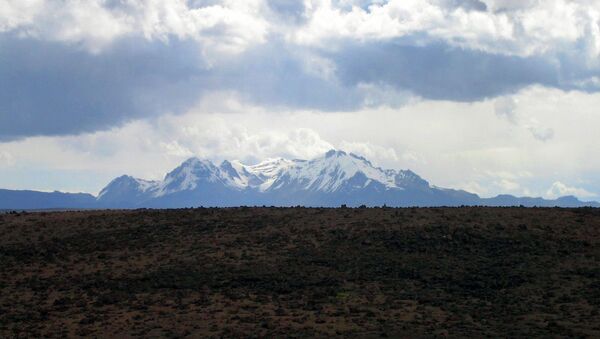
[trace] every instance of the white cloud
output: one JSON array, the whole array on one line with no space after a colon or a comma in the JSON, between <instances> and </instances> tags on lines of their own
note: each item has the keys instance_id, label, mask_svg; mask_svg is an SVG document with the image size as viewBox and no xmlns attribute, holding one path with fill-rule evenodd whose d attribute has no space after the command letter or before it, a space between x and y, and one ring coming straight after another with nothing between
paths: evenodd
<instances>
[{"instance_id":1,"label":"white cloud","mask_svg":"<svg viewBox=\"0 0 600 339\"><path fill-rule=\"evenodd\" d=\"M98 0L77 1L73 0L3 0L0 4L0 31L16 31L21 34L53 40L82 44L92 51L99 51L115 39L132 35L140 35L146 38L167 41L172 37L197 40L202 43L206 53L238 53L253 44L265 42L269 34L286 36L288 41L296 44L335 48L335 42L341 39L367 41L391 39L423 33L435 39L441 39L455 46L502 54L526 56L539 55L582 48L586 61L598 65L596 60L600 52L600 2L585 0L522 1L482 0L487 10L473 10L454 1L426 0L405 0L373 1L367 6L361 1L304 0L306 22L302 24L276 19L266 0L248 0L244 1L226 0L210 1L201 6L187 0L125 0L117 2Z\"/></svg>"},{"instance_id":2,"label":"white cloud","mask_svg":"<svg viewBox=\"0 0 600 339\"><path fill-rule=\"evenodd\" d=\"M269 157L280 156L305 159L314 157L334 148L333 145L323 140L318 133L311 129L302 127L283 129L270 129L267 124L261 128L255 128L258 126L246 126L243 122L236 123L234 116L238 118L241 116L231 114L231 118L226 115L197 116L193 115L163 119L163 125L158 127L160 132L165 135L176 135L178 144L196 155L217 160L230 159L238 159L250 162L259 161ZM257 115L264 118L269 115Z\"/></svg>"},{"instance_id":3,"label":"white cloud","mask_svg":"<svg viewBox=\"0 0 600 339\"><path fill-rule=\"evenodd\" d=\"M494 184L498 186L503 191L507 193L511 193L519 190L522 187L517 182L506 179L502 179L499 181L494 182Z\"/></svg>"},{"instance_id":4,"label":"white cloud","mask_svg":"<svg viewBox=\"0 0 600 339\"><path fill-rule=\"evenodd\" d=\"M167 142L160 142L159 144L161 148L162 149L163 149L165 153L172 156L184 158L185 157L191 157L195 155L191 150L186 147L181 145L178 141L174 140L173 141Z\"/></svg>"},{"instance_id":5,"label":"white cloud","mask_svg":"<svg viewBox=\"0 0 600 339\"><path fill-rule=\"evenodd\" d=\"M518 102L512 97L507 96L505 97L501 97L495 100L494 111L498 118L505 120L515 126L518 126L529 131L532 136L539 141L545 142L554 138L554 129L543 125L538 119L532 118L529 119L529 123L523 124L518 114L517 115Z\"/></svg>"},{"instance_id":6,"label":"white cloud","mask_svg":"<svg viewBox=\"0 0 600 339\"><path fill-rule=\"evenodd\" d=\"M125 34L131 30L125 13L109 10L103 6L103 2L97 0L85 1L35 1L5 0L0 5L0 31L6 31L15 30L22 35L71 43L84 44L91 52L97 52L116 38Z\"/></svg>"},{"instance_id":7,"label":"white cloud","mask_svg":"<svg viewBox=\"0 0 600 339\"><path fill-rule=\"evenodd\" d=\"M213 5L196 8L192 8L186 0L129 0L108 3L102 0L88 0L84 1L70 0L63 1L51 0L3 0L0 4L0 31L16 31L21 35L56 41L82 45L92 52L99 52L116 39L128 36L142 36L149 40L156 39L166 42L172 37L196 40L202 44L202 50L211 58L220 53L239 53L252 44L264 42L269 29L269 24L260 12L264 6L261 0L239 1L216 1Z\"/></svg>"},{"instance_id":8,"label":"white cloud","mask_svg":"<svg viewBox=\"0 0 600 339\"><path fill-rule=\"evenodd\" d=\"M483 196L487 196L489 191L486 187L482 186L479 182L473 181L469 181L467 182L462 183L458 183L455 187L456 189L460 189Z\"/></svg>"},{"instance_id":9,"label":"white cloud","mask_svg":"<svg viewBox=\"0 0 600 339\"><path fill-rule=\"evenodd\" d=\"M555 181L546 193L546 197L547 196L551 198L556 198L564 196L568 196L570 195L575 196L579 198L588 198L597 197L598 195L581 188L573 187L569 186L559 181Z\"/></svg>"},{"instance_id":10,"label":"white cloud","mask_svg":"<svg viewBox=\"0 0 600 339\"><path fill-rule=\"evenodd\" d=\"M41 14L42 9L44 5L44 0L4 0L0 2L0 32L4 31L8 31L19 27L33 24L35 17Z\"/></svg>"},{"instance_id":11,"label":"white cloud","mask_svg":"<svg viewBox=\"0 0 600 339\"><path fill-rule=\"evenodd\" d=\"M363 41L367 40L396 38L422 32L431 37L445 40L456 46L488 51L494 53L518 55L522 56L547 53L586 41L586 50L590 60L598 56L600 41L597 22L600 15L600 4L585 0L575 1L565 0L543 1L484 1L488 11L469 10L448 1L426 0L391 0L381 4L374 3L366 8L353 5L349 11L329 0L307 0L307 8L310 13L308 24L290 35L290 39L302 44L331 47L331 40L347 38Z\"/></svg>"},{"instance_id":12,"label":"white cloud","mask_svg":"<svg viewBox=\"0 0 600 339\"><path fill-rule=\"evenodd\" d=\"M550 140L554 137L554 130L551 128L540 126L535 124L533 125L528 127L529 130L533 136L536 139L544 142Z\"/></svg>"},{"instance_id":13,"label":"white cloud","mask_svg":"<svg viewBox=\"0 0 600 339\"><path fill-rule=\"evenodd\" d=\"M505 119L512 124L518 124L518 118L516 112L517 107L517 103L514 98L510 97L502 97L495 100L494 109L496 115L501 119Z\"/></svg>"},{"instance_id":14,"label":"white cloud","mask_svg":"<svg viewBox=\"0 0 600 339\"><path fill-rule=\"evenodd\" d=\"M419 100L408 91L401 91L391 86L383 84L363 83L359 83L357 86L358 92L362 94L363 98L363 107L375 107L384 106L397 107Z\"/></svg>"},{"instance_id":15,"label":"white cloud","mask_svg":"<svg viewBox=\"0 0 600 339\"><path fill-rule=\"evenodd\" d=\"M5 167L7 167L15 165L15 159L13 155L7 151L0 150L0 168Z\"/></svg>"},{"instance_id":16,"label":"white cloud","mask_svg":"<svg viewBox=\"0 0 600 339\"><path fill-rule=\"evenodd\" d=\"M321 56L316 55L312 53L304 53L301 59L303 63L304 69L306 73L326 80L332 81L336 81L335 77L336 67L335 63L328 59Z\"/></svg>"},{"instance_id":17,"label":"white cloud","mask_svg":"<svg viewBox=\"0 0 600 339\"><path fill-rule=\"evenodd\" d=\"M375 145L369 142L358 142L342 141L338 147L345 151L354 153L365 157L368 159L376 159L381 162L383 161L386 163L397 163L399 159L394 148L390 147L386 147L379 145Z\"/></svg>"}]
</instances>

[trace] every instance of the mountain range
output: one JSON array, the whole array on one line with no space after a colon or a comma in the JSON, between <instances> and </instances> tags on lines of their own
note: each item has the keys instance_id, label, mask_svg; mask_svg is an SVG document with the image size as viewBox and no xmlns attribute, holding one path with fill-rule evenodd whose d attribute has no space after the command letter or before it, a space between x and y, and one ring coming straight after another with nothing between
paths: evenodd
<instances>
[{"instance_id":1,"label":"mountain range","mask_svg":"<svg viewBox=\"0 0 600 339\"><path fill-rule=\"evenodd\" d=\"M160 181L151 181L124 175L113 180L96 196L82 193L76 194L56 192L48 193L44 192L0 190L0 209L99 208L170 208L208 206L226 207L247 205L252 206L312 206L337 207L344 205L355 207L360 205L405 207L410 206L457 206L461 205L567 207L600 206L598 202L583 202L572 196L563 197L553 200L505 195L489 198L482 198L475 194L460 190L442 188L434 186L410 170L396 170L379 168L363 157L337 150L332 150L321 156L310 160L276 158L267 160L255 165L246 165L238 161L223 161L219 166L208 160L192 157L170 172Z\"/></svg>"}]
</instances>

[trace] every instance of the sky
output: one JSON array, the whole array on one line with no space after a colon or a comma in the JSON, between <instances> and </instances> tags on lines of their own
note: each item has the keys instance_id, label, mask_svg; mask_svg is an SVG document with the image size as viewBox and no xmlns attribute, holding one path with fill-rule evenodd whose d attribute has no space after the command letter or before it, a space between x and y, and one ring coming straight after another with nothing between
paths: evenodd
<instances>
[{"instance_id":1,"label":"sky","mask_svg":"<svg viewBox=\"0 0 600 339\"><path fill-rule=\"evenodd\" d=\"M411 169L436 186L464 189L488 197L503 194L552 198L572 194L583 200L600 200L600 2L595 0L242 0L0 0L0 188L97 193L114 177L124 174L157 180L192 155L218 162L227 159L253 164L270 157L313 158L333 148L361 154L383 168Z\"/></svg>"}]
</instances>

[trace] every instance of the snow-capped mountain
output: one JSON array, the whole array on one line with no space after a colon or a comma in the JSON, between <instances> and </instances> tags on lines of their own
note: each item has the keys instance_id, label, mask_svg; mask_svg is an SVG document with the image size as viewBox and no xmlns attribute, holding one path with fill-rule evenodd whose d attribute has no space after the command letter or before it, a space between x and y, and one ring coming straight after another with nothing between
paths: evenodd
<instances>
[{"instance_id":1,"label":"snow-capped mountain","mask_svg":"<svg viewBox=\"0 0 600 339\"><path fill-rule=\"evenodd\" d=\"M203 160L196 158L190 158L172 171L167 174L163 182L159 183L155 196L161 196L183 191L196 189L201 182L218 182L221 180L219 170L213 163L207 160Z\"/></svg>"},{"instance_id":2,"label":"snow-capped mountain","mask_svg":"<svg viewBox=\"0 0 600 339\"><path fill-rule=\"evenodd\" d=\"M97 198L98 201L108 201L115 202L127 205L128 204L136 201L145 200L154 196L158 189L160 184L158 181L150 181L131 177L127 175L123 175L111 181L99 194Z\"/></svg>"},{"instance_id":3,"label":"snow-capped mountain","mask_svg":"<svg viewBox=\"0 0 600 339\"><path fill-rule=\"evenodd\" d=\"M358 190L363 189L372 184L382 185L385 190L402 190L417 185L423 188L429 188L429 184L413 172L409 171L384 170L378 167L374 167L368 160L363 157L341 151L331 150L321 157L308 161L297 161L294 166L289 166L286 171L279 174L268 188L270 190L301 190L333 193L344 190Z\"/></svg>"},{"instance_id":4,"label":"snow-capped mountain","mask_svg":"<svg viewBox=\"0 0 600 339\"><path fill-rule=\"evenodd\" d=\"M237 161L223 161L219 166L208 160L190 158L165 176L162 181L148 181L127 176L122 176L114 180L100 192L97 198L98 205L106 207L173 207L206 206L271 205L282 206L300 205L309 206L356 206L360 205L375 206L385 205L395 206L519 205L524 202L540 206L551 205L556 202L537 198L519 198L504 196L485 200L476 195L461 190L445 189L433 186L412 171L379 168L363 157L341 151L332 150L321 156L310 160L291 160L280 158L269 159L254 165L247 165ZM590 205L582 202L562 199L572 205Z\"/></svg>"},{"instance_id":5,"label":"snow-capped mountain","mask_svg":"<svg viewBox=\"0 0 600 339\"><path fill-rule=\"evenodd\" d=\"M402 191L408 189L432 190L427 182L411 171L384 170L374 166L366 159L355 154L332 150L321 156L309 161L278 158L269 159L254 165L246 165L238 161L224 161L218 166L208 160L190 158L165 176L163 181L148 181L127 176L117 178L101 191L97 200L104 205L114 204L130 206L191 205L203 204L232 205L244 203L251 204L295 204L296 202L306 204L334 204L345 195L352 193L359 199L361 191L368 192Z\"/></svg>"},{"instance_id":6,"label":"snow-capped mountain","mask_svg":"<svg viewBox=\"0 0 600 339\"><path fill-rule=\"evenodd\" d=\"M268 159L255 165L246 165L239 161L223 161L219 166L208 160L189 158L159 181L150 181L123 175L113 180L95 197L89 194L53 193L26 191L0 190L0 209L79 208L131 208L144 207L165 208L199 206L239 206L244 205L293 206L297 205L338 207L343 204L350 206L448 206L471 205L506 206L555 206L568 207L591 206L600 207L598 202L582 202L571 196L553 200L505 195L489 198L481 198L474 194L460 190L440 188L432 185L411 170L383 169L375 166L363 157L341 151L332 150L321 156L310 160L291 160L280 158Z\"/></svg>"}]
</instances>

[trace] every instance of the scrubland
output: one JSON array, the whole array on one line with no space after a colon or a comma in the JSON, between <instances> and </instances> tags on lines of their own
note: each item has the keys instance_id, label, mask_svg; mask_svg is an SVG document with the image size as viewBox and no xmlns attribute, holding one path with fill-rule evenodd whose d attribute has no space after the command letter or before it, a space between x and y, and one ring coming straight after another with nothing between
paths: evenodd
<instances>
[{"instance_id":1,"label":"scrubland","mask_svg":"<svg viewBox=\"0 0 600 339\"><path fill-rule=\"evenodd\" d=\"M461 337L600 337L600 209L547 209L470 207L460 208L240 208L205 208L166 210L84 211L0 214L0 337L128 336L159 337L331 337L427 337L436 336Z\"/></svg>"}]
</instances>

